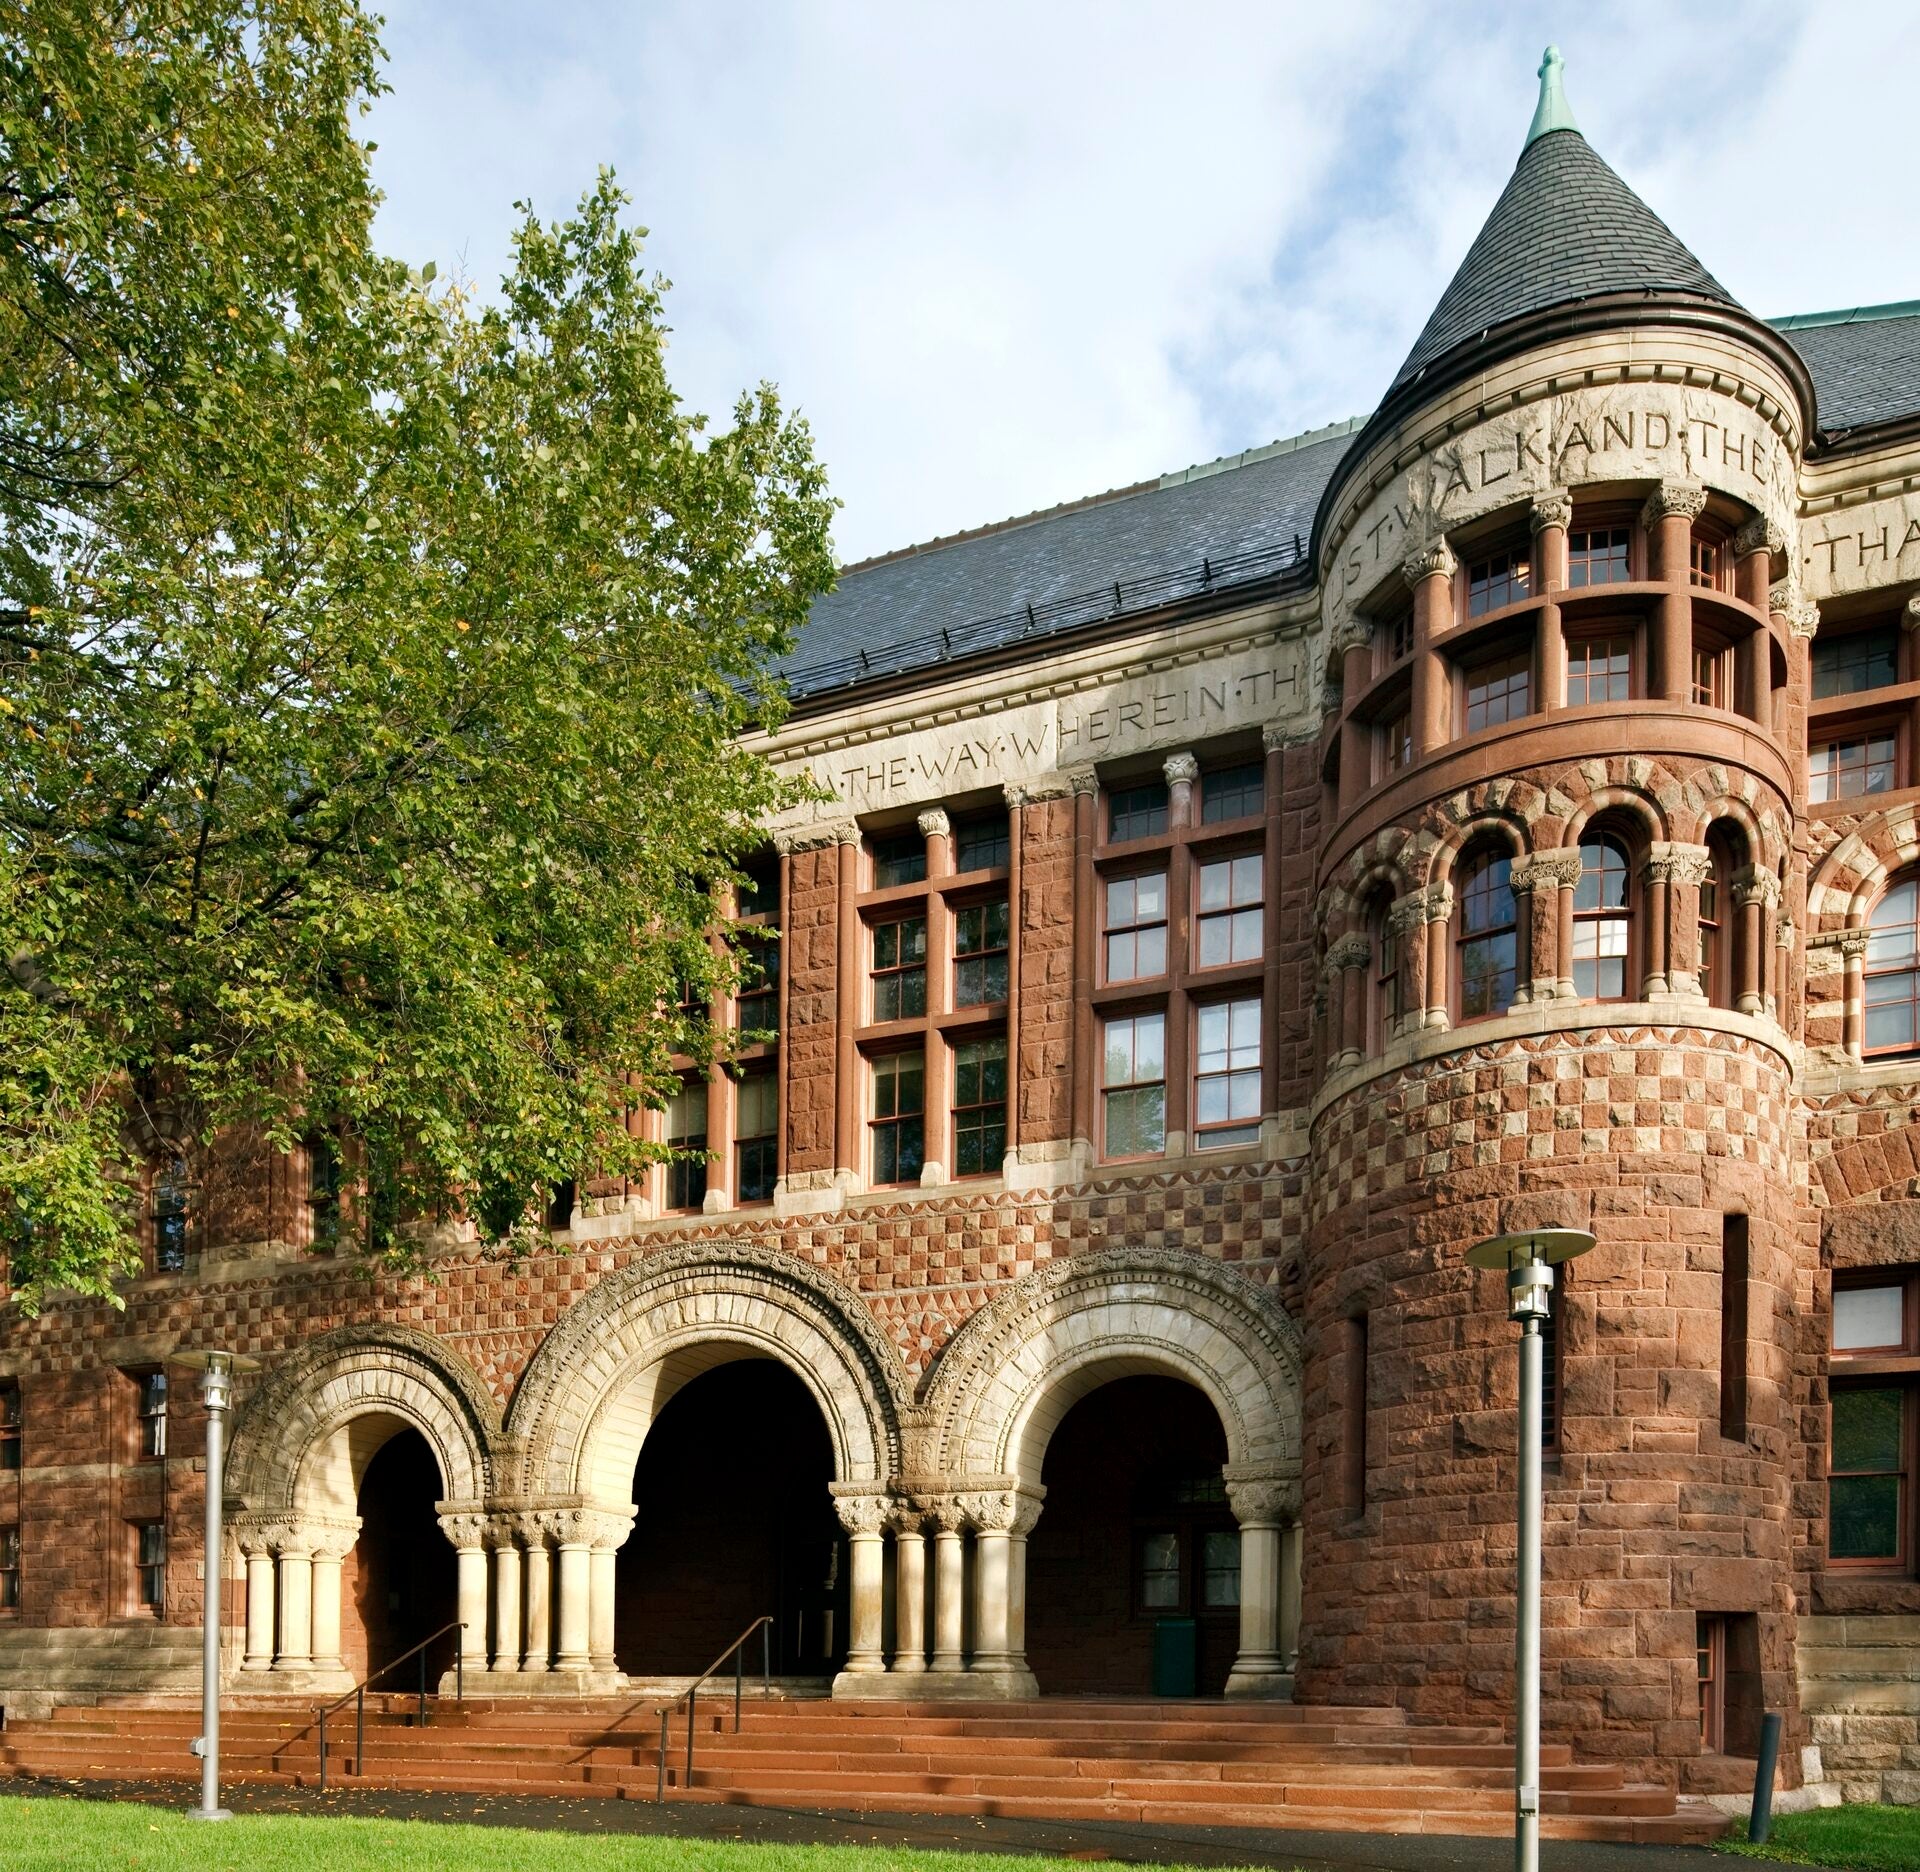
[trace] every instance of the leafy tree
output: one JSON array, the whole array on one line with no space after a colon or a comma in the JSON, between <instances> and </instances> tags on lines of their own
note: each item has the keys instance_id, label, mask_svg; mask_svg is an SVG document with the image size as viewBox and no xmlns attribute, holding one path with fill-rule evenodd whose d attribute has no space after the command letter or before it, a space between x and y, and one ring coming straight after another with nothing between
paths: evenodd
<instances>
[{"instance_id":1,"label":"leafy tree","mask_svg":"<svg viewBox=\"0 0 1920 1872\"><path fill-rule=\"evenodd\" d=\"M55 1287L105 1294L130 1263L134 1166L167 1139L204 1154L217 1136L284 1150L315 1128L341 1136L375 1197L359 1211L372 1248L404 1258L393 1217L475 1212L498 1232L565 1178L635 1167L628 1109L666 1096L673 1054L707 1044L672 1012L684 983L702 998L738 966L715 932L715 895L786 792L740 735L780 707L765 670L831 576L828 496L805 429L764 385L714 434L671 391L662 294L608 177L561 223L523 215L513 269L490 304L373 255L364 156L347 127L376 55L364 16L341 2L42 7L0 32L0 126L12 189L57 233L0 248L0 344L7 345L0 444L0 957L0 1169L16 1298L32 1307ZM51 99L73 99L70 135L46 128Z\"/></svg>"}]
</instances>

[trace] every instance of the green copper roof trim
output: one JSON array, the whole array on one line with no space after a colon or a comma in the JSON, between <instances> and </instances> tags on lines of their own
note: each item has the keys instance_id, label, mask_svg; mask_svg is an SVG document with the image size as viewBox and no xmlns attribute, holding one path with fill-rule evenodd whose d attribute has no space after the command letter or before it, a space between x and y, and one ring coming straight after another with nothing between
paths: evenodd
<instances>
[{"instance_id":1,"label":"green copper roof trim","mask_svg":"<svg viewBox=\"0 0 1920 1872\"><path fill-rule=\"evenodd\" d=\"M1776 330L1789 331L1851 323L1920 316L1920 299L1843 309L1792 315L1772 319L1767 322Z\"/></svg>"},{"instance_id":2,"label":"green copper roof trim","mask_svg":"<svg viewBox=\"0 0 1920 1872\"><path fill-rule=\"evenodd\" d=\"M1525 148L1551 132L1563 130L1579 132L1562 87L1563 59L1558 47L1550 45L1546 49L1538 73L1541 82L1539 98L1526 140Z\"/></svg>"}]
</instances>

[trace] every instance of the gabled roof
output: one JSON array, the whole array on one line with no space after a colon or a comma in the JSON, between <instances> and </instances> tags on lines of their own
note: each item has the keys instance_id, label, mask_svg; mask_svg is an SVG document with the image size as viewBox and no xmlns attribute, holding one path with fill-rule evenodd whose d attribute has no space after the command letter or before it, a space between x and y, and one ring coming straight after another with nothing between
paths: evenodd
<instances>
[{"instance_id":1,"label":"gabled roof","mask_svg":"<svg viewBox=\"0 0 1920 1872\"><path fill-rule=\"evenodd\" d=\"M1831 434L1920 414L1920 300L1833 312L1797 315L1770 321L1801 354L1815 382L1819 429Z\"/></svg>"},{"instance_id":2,"label":"gabled roof","mask_svg":"<svg viewBox=\"0 0 1920 1872\"><path fill-rule=\"evenodd\" d=\"M1735 307L1733 298L1660 219L1588 144L1573 123L1559 86L1559 54L1551 47L1541 68L1542 94L1532 129L1512 176L1390 387L1397 389L1455 352L1518 318L1564 304L1606 294L1678 295Z\"/></svg>"}]
</instances>

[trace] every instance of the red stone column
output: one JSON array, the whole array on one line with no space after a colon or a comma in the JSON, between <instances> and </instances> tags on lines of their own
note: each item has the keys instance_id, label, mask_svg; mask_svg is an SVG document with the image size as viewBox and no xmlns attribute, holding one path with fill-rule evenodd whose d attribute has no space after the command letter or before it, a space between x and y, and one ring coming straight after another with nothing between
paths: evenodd
<instances>
[{"instance_id":1,"label":"red stone column","mask_svg":"<svg viewBox=\"0 0 1920 1872\"><path fill-rule=\"evenodd\" d=\"M1451 922L1454 911L1454 897L1450 884L1429 888L1426 901L1427 980L1426 987L1427 1004L1423 1025L1444 1029L1450 1025L1450 944Z\"/></svg>"},{"instance_id":2,"label":"red stone column","mask_svg":"<svg viewBox=\"0 0 1920 1872\"><path fill-rule=\"evenodd\" d=\"M1395 901L1388 912L1389 924L1394 936L1399 980L1399 997L1402 1024L1406 1031L1419 1031L1426 1023L1429 948L1426 927L1426 892L1417 890Z\"/></svg>"},{"instance_id":3,"label":"red stone column","mask_svg":"<svg viewBox=\"0 0 1920 1872\"><path fill-rule=\"evenodd\" d=\"M927 1009L929 1020L924 1046L924 1183L948 1181L952 1163L947 1143L950 1115L948 1047L934 1020L952 1009L952 919L938 885L952 874L950 820L944 809L934 808L921 812L916 823L926 842L926 869L930 886L926 900L927 928Z\"/></svg>"},{"instance_id":4,"label":"red stone column","mask_svg":"<svg viewBox=\"0 0 1920 1872\"><path fill-rule=\"evenodd\" d=\"M836 929L835 1168L842 1173L856 1174L861 1167L858 1057L854 1037L860 1018L862 984L860 971L862 928L856 906L860 852L858 827L849 825L837 845Z\"/></svg>"},{"instance_id":5,"label":"red stone column","mask_svg":"<svg viewBox=\"0 0 1920 1872\"><path fill-rule=\"evenodd\" d=\"M1546 600L1540 612L1537 662L1540 688L1539 705L1544 713L1566 707L1566 649L1561 610L1552 597L1567 586L1567 533L1572 511L1571 497L1565 490L1554 490L1535 498L1529 518L1534 538L1533 571L1535 594Z\"/></svg>"},{"instance_id":6,"label":"red stone column","mask_svg":"<svg viewBox=\"0 0 1920 1872\"><path fill-rule=\"evenodd\" d=\"M1642 874L1645 903L1646 955L1642 996L1649 1000L1669 987L1669 914L1672 865L1668 847L1664 843L1655 846L1646 863Z\"/></svg>"},{"instance_id":7,"label":"red stone column","mask_svg":"<svg viewBox=\"0 0 1920 1872\"><path fill-rule=\"evenodd\" d=\"M1190 1148L1190 1094L1192 1075L1190 1012L1187 996L1176 990L1169 995L1166 1024L1167 1126L1170 1153L1177 1133L1184 1149ZM1169 975L1176 978L1194 965L1191 947L1193 878L1188 845L1180 839L1170 849L1168 871ZM1193 826L1198 820L1198 763L1191 753L1179 752L1167 757L1163 767L1169 790L1169 829L1176 832Z\"/></svg>"},{"instance_id":8,"label":"red stone column","mask_svg":"<svg viewBox=\"0 0 1920 1872\"><path fill-rule=\"evenodd\" d=\"M1022 853L1026 791L1016 784L1003 789L1009 820L1009 858L1008 903L1009 939L1007 1017L1007 1090L1006 1135L1008 1158L1016 1157L1020 1138L1020 1061L1023 1042L1021 996L1024 915L1022 897Z\"/></svg>"},{"instance_id":9,"label":"red stone column","mask_svg":"<svg viewBox=\"0 0 1920 1872\"><path fill-rule=\"evenodd\" d=\"M777 1046L773 1069L776 1081L776 1187L784 1182L788 1172L788 1123L791 1093L788 1081L789 1063L792 1053L789 999L793 970L793 952L795 921L792 907L793 861L790 850L783 844L779 847L778 874L780 940L786 947L780 958L780 971L777 989Z\"/></svg>"},{"instance_id":10,"label":"red stone column","mask_svg":"<svg viewBox=\"0 0 1920 1872\"><path fill-rule=\"evenodd\" d=\"M1711 871L1712 857L1708 848L1675 842L1667 847L1668 911L1666 935L1668 988L1673 993L1697 992L1699 988L1699 889Z\"/></svg>"},{"instance_id":11,"label":"red stone column","mask_svg":"<svg viewBox=\"0 0 1920 1872\"><path fill-rule=\"evenodd\" d=\"M1097 880L1093 863L1098 782L1094 768L1077 769L1069 776L1074 796L1073 926L1072 967L1073 1026L1071 1111L1073 1139L1094 1156L1098 1132L1095 1120L1099 1063L1099 1034L1092 1004L1099 909Z\"/></svg>"},{"instance_id":12,"label":"red stone column","mask_svg":"<svg viewBox=\"0 0 1920 1872\"><path fill-rule=\"evenodd\" d=\"M1363 619L1352 618L1334 636L1330 654L1340 660L1342 703L1338 792L1338 811L1344 815L1363 800L1372 783L1372 727L1354 712L1372 677L1371 629Z\"/></svg>"},{"instance_id":13,"label":"red stone column","mask_svg":"<svg viewBox=\"0 0 1920 1872\"><path fill-rule=\"evenodd\" d=\"M1452 583L1457 563L1444 537L1406 558L1402 573L1413 595L1414 646L1412 667L1411 738L1416 760L1451 739L1450 698L1444 658L1433 646L1433 640L1453 623Z\"/></svg>"},{"instance_id":14,"label":"red stone column","mask_svg":"<svg viewBox=\"0 0 1920 1872\"><path fill-rule=\"evenodd\" d=\"M1276 724L1264 730L1263 925L1262 1080L1262 1112L1265 1119L1275 1118L1279 1108L1279 1015L1284 989L1284 954L1281 923L1284 910L1281 888L1285 730Z\"/></svg>"},{"instance_id":15,"label":"red stone column","mask_svg":"<svg viewBox=\"0 0 1920 1872\"><path fill-rule=\"evenodd\" d=\"M1764 1011L1765 987L1763 976L1763 913L1772 891L1777 889L1777 880L1770 872L1751 866L1733 881L1732 894L1737 914L1737 958L1734 983L1733 1006L1742 1013L1758 1014Z\"/></svg>"},{"instance_id":16,"label":"red stone column","mask_svg":"<svg viewBox=\"0 0 1920 1872\"><path fill-rule=\"evenodd\" d=\"M1692 522L1705 507L1705 489L1695 483L1663 482L1648 496L1641 518L1648 537L1650 579L1667 587L1658 599L1653 621L1655 685L1652 692L1670 702L1686 704L1692 694L1692 629L1690 555Z\"/></svg>"}]
</instances>

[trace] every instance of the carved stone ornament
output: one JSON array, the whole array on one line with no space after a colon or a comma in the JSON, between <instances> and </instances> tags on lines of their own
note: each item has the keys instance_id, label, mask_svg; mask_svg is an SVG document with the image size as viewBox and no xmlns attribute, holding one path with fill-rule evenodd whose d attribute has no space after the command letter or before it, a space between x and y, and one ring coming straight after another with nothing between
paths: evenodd
<instances>
[{"instance_id":1,"label":"carved stone ornament","mask_svg":"<svg viewBox=\"0 0 1920 1872\"><path fill-rule=\"evenodd\" d=\"M1023 1490L1007 1489L984 1492L964 1492L957 1498L970 1523L978 1532L1026 1535L1038 1523L1041 1501Z\"/></svg>"},{"instance_id":2,"label":"carved stone ornament","mask_svg":"<svg viewBox=\"0 0 1920 1872\"><path fill-rule=\"evenodd\" d=\"M1535 535L1550 527L1568 528L1572 517L1572 497L1566 489L1556 489L1539 494L1534 498L1530 514L1530 528Z\"/></svg>"},{"instance_id":3,"label":"carved stone ornament","mask_svg":"<svg viewBox=\"0 0 1920 1872\"><path fill-rule=\"evenodd\" d=\"M936 807L922 811L917 818L918 829L925 838L951 837L951 823L948 815L944 809Z\"/></svg>"},{"instance_id":4,"label":"carved stone ornament","mask_svg":"<svg viewBox=\"0 0 1920 1872\"><path fill-rule=\"evenodd\" d=\"M1372 943L1365 934L1351 933L1337 939L1327 947L1323 970L1330 976L1350 968L1364 968L1372 960Z\"/></svg>"},{"instance_id":5,"label":"carved stone ornament","mask_svg":"<svg viewBox=\"0 0 1920 1872\"><path fill-rule=\"evenodd\" d=\"M489 1517L482 1512L469 1511L439 1515L439 1525L449 1541L457 1550L471 1550L488 1544Z\"/></svg>"},{"instance_id":6,"label":"carved stone ornament","mask_svg":"<svg viewBox=\"0 0 1920 1872\"><path fill-rule=\"evenodd\" d=\"M1427 578L1437 576L1451 577L1457 568L1457 559L1443 536L1410 554L1403 561L1402 571L1405 582L1411 589Z\"/></svg>"},{"instance_id":7,"label":"carved stone ornament","mask_svg":"<svg viewBox=\"0 0 1920 1872\"><path fill-rule=\"evenodd\" d=\"M1731 882L1732 895L1738 905L1758 904L1764 908L1776 906L1780 898L1780 880L1775 872L1759 867L1748 867L1735 875Z\"/></svg>"},{"instance_id":8,"label":"carved stone ornament","mask_svg":"<svg viewBox=\"0 0 1920 1872\"><path fill-rule=\"evenodd\" d=\"M1783 915L1778 918L1776 928L1776 947L1783 949L1792 950L1796 939L1796 926L1791 916Z\"/></svg>"},{"instance_id":9,"label":"carved stone ornament","mask_svg":"<svg viewBox=\"0 0 1920 1872\"><path fill-rule=\"evenodd\" d=\"M1262 742L1264 751L1271 753L1283 750L1290 742L1292 732L1285 722L1269 722L1262 727Z\"/></svg>"},{"instance_id":10,"label":"carved stone ornament","mask_svg":"<svg viewBox=\"0 0 1920 1872\"><path fill-rule=\"evenodd\" d=\"M1645 869L1646 880L1650 882L1698 887L1712 872L1712 855L1707 847L1675 842L1656 842L1651 846Z\"/></svg>"},{"instance_id":11,"label":"carved stone ornament","mask_svg":"<svg viewBox=\"0 0 1920 1872\"><path fill-rule=\"evenodd\" d=\"M883 1532L897 1505L890 1496L884 1493L857 1487L849 1488L842 1492L842 1485L833 1484L833 1506L843 1526L850 1535L878 1535Z\"/></svg>"},{"instance_id":12,"label":"carved stone ornament","mask_svg":"<svg viewBox=\"0 0 1920 1872\"><path fill-rule=\"evenodd\" d=\"M1825 952L1837 955L1846 960L1852 960L1864 956L1868 946L1870 932L1862 926L1817 932L1808 939L1809 952Z\"/></svg>"},{"instance_id":13,"label":"carved stone ornament","mask_svg":"<svg viewBox=\"0 0 1920 1872\"><path fill-rule=\"evenodd\" d=\"M1169 785L1192 784L1198 777L1198 760L1192 753L1183 751L1166 756L1163 767L1164 775Z\"/></svg>"},{"instance_id":14,"label":"carved stone ornament","mask_svg":"<svg viewBox=\"0 0 1920 1872\"><path fill-rule=\"evenodd\" d=\"M1449 921L1453 910L1453 892L1450 884L1440 883L1417 890L1395 900L1388 912L1389 928L1397 935L1405 935L1426 924Z\"/></svg>"},{"instance_id":15,"label":"carved stone ornament","mask_svg":"<svg viewBox=\"0 0 1920 1872\"><path fill-rule=\"evenodd\" d=\"M1792 579L1775 582L1769 589L1769 608L1772 614L1782 617L1793 636L1810 640L1817 632L1819 624L1819 611L1816 604L1802 595Z\"/></svg>"},{"instance_id":16,"label":"carved stone ornament","mask_svg":"<svg viewBox=\"0 0 1920 1872\"><path fill-rule=\"evenodd\" d=\"M1767 515L1756 513L1737 530L1732 544L1735 557L1744 557L1764 550L1770 557L1783 551L1785 546L1784 536L1778 525Z\"/></svg>"},{"instance_id":17,"label":"carved stone ornament","mask_svg":"<svg viewBox=\"0 0 1920 1872\"><path fill-rule=\"evenodd\" d=\"M1355 614L1347 618L1330 633L1327 648L1327 659L1330 670L1336 673L1347 652L1370 649L1375 630L1369 620Z\"/></svg>"},{"instance_id":18,"label":"carved stone ornament","mask_svg":"<svg viewBox=\"0 0 1920 1872\"><path fill-rule=\"evenodd\" d=\"M1693 520L1704 510L1708 492L1700 483L1680 481L1662 481L1649 493L1642 512L1642 524L1651 527L1663 519L1677 517Z\"/></svg>"},{"instance_id":19,"label":"carved stone ornament","mask_svg":"<svg viewBox=\"0 0 1920 1872\"><path fill-rule=\"evenodd\" d=\"M1066 778L1072 792L1075 796L1091 796L1097 794L1099 787L1097 770L1090 765L1067 770Z\"/></svg>"},{"instance_id":20,"label":"carved stone ornament","mask_svg":"<svg viewBox=\"0 0 1920 1872\"><path fill-rule=\"evenodd\" d=\"M1074 791L1067 774L1056 773L1027 780L1007 782L1003 788L1003 796L1008 808L1016 810L1023 806L1067 797Z\"/></svg>"},{"instance_id":21,"label":"carved stone ornament","mask_svg":"<svg viewBox=\"0 0 1920 1872\"><path fill-rule=\"evenodd\" d=\"M1901 614L1902 622L1907 629L1920 628L1920 593L1909 598Z\"/></svg>"},{"instance_id":22,"label":"carved stone ornament","mask_svg":"<svg viewBox=\"0 0 1920 1872\"><path fill-rule=\"evenodd\" d=\"M820 821L776 831L772 836L777 850L786 856L810 852L841 844L857 844L861 836L855 820L848 818Z\"/></svg>"},{"instance_id":23,"label":"carved stone ornament","mask_svg":"<svg viewBox=\"0 0 1920 1872\"><path fill-rule=\"evenodd\" d=\"M1303 1500L1299 1480L1271 1477L1237 1479L1229 1476L1226 1489L1237 1521L1242 1529L1283 1525L1299 1519Z\"/></svg>"},{"instance_id":24,"label":"carved stone ornament","mask_svg":"<svg viewBox=\"0 0 1920 1872\"><path fill-rule=\"evenodd\" d=\"M1510 886L1516 893L1531 892L1538 889L1570 889L1578 887L1583 867L1578 848L1569 850L1553 850L1537 853L1514 862L1510 868Z\"/></svg>"},{"instance_id":25,"label":"carved stone ornament","mask_svg":"<svg viewBox=\"0 0 1920 1872\"><path fill-rule=\"evenodd\" d=\"M927 1500L925 1507L926 1517L938 1533L952 1535L963 1533L970 1522L966 1509L958 1497L942 1496Z\"/></svg>"},{"instance_id":26,"label":"carved stone ornament","mask_svg":"<svg viewBox=\"0 0 1920 1872\"><path fill-rule=\"evenodd\" d=\"M884 1523L886 1530L903 1539L915 1539L924 1537L927 1516L925 1509L916 1503L895 1501L889 1508Z\"/></svg>"}]
</instances>

